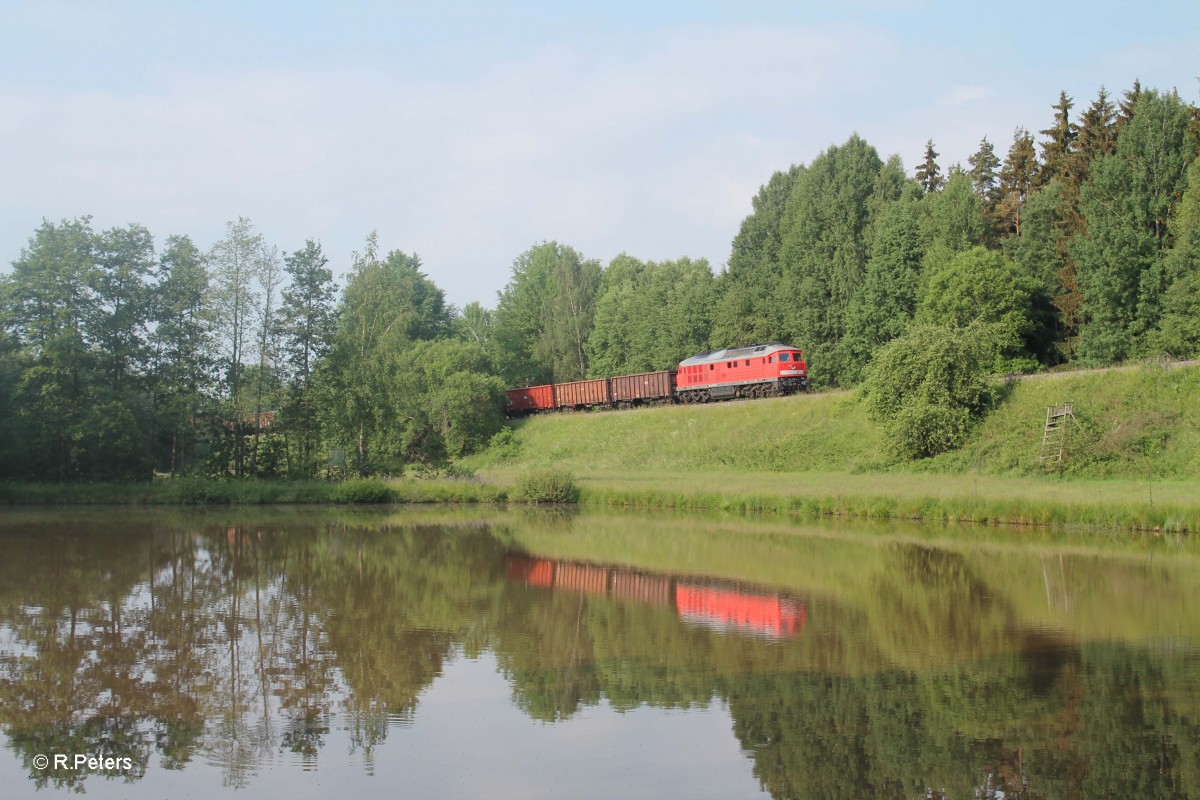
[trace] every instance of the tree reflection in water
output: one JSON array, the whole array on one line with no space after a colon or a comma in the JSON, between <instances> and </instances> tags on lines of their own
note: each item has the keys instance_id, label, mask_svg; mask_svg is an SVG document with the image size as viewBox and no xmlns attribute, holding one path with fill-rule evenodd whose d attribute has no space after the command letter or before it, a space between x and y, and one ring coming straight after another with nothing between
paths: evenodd
<instances>
[{"instance_id":1,"label":"tree reflection in water","mask_svg":"<svg viewBox=\"0 0 1200 800\"><path fill-rule=\"evenodd\" d=\"M604 700L617 709L728 707L738 739L763 787L775 797L981 797L1196 796L1200 781L1200 668L1188 634L1163 647L1136 647L1031 625L989 576L986 561L918 543L893 543L877 549L858 589L839 596L719 580L719 567L702 577L520 554L519 528L397 523L393 518L272 518L236 525L184 515L110 525L31 521L1 532L6 555L0 566L0 724L35 785L82 789L87 773L32 769L34 754L75 752L130 757L134 766L120 779L138 781L148 769L182 770L196 758L220 765L227 786L249 786L258 767L284 759L303 768L318 769L331 728L344 727L368 771L393 727L411 725L421 696L454 658L493 651L518 707L535 719L558 722Z\"/></svg>"}]
</instances>

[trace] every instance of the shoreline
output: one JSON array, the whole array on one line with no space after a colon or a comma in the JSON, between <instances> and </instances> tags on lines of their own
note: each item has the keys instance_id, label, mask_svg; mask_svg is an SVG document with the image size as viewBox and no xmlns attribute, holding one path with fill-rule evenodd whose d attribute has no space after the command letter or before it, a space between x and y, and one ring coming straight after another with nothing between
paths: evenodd
<instances>
[{"instance_id":1,"label":"shoreline","mask_svg":"<svg viewBox=\"0 0 1200 800\"><path fill-rule=\"evenodd\" d=\"M981 476L796 473L740 476L742 480L721 473L669 475L583 476L575 479L580 491L579 501L562 506L678 510L769 515L801 519L892 520L937 524L962 523L1019 528L1082 528L1149 533L1187 534L1200 530L1200 485L1187 481L1161 482L1150 487L1130 480L1038 481ZM515 499L515 479L495 474L482 479L352 480L347 482L179 479L143 484L0 484L0 509L20 507L144 506L180 507L317 505L401 505L424 504L538 505Z\"/></svg>"}]
</instances>

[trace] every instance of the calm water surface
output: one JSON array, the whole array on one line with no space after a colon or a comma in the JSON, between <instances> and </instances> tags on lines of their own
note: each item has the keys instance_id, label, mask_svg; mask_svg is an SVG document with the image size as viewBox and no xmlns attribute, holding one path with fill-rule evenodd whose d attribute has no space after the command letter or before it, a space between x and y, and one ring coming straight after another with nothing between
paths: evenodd
<instances>
[{"instance_id":1,"label":"calm water surface","mask_svg":"<svg viewBox=\"0 0 1200 800\"><path fill-rule=\"evenodd\" d=\"M210 797L402 796L428 798L799 797L997 798L1200 797L1200 544L1154 537L821 525L699 516L440 510L4 511L0 517L0 797Z\"/></svg>"}]
</instances>

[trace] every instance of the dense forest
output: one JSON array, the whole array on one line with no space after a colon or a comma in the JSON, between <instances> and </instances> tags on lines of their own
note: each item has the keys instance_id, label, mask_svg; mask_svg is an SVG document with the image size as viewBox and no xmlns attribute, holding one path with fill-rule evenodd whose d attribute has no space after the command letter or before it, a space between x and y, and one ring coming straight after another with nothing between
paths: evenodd
<instances>
[{"instance_id":1,"label":"dense forest","mask_svg":"<svg viewBox=\"0 0 1200 800\"><path fill-rule=\"evenodd\" d=\"M972 342L993 373L1028 372L1065 363L1097 365L1157 355L1192 356L1200 349L1200 110L1173 92L1144 89L1137 82L1117 99L1102 89L1081 114L1064 91L1037 135L1018 127L1003 160L986 136L966 164L941 165L931 139L910 177L898 155L885 160L857 134L813 159L770 176L733 241L727 268L716 273L704 259L649 262L621 253L606 266L563 243L544 241L518 256L495 308L450 306L415 254L381 251L374 233L355 255L340 292L320 244L310 240L291 253L271 246L244 217L229 223L224 237L205 251L186 235L170 235L160 247L141 224L96 232L89 217L42 223L0 284L0 478L56 480L147 479L154 473L303 478L331 474L394 474L413 464L440 464L486 444L501 426L504 387L667 368L700 350L780 340L806 349L815 386L844 387L860 383L883 345L910 337L912 352L938 336Z\"/></svg>"}]
</instances>

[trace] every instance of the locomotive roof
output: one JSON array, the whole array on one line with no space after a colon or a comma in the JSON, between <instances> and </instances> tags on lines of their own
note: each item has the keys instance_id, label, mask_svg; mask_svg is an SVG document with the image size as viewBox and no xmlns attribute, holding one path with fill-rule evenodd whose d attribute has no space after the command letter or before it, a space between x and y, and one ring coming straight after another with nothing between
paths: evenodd
<instances>
[{"instance_id":1,"label":"locomotive roof","mask_svg":"<svg viewBox=\"0 0 1200 800\"><path fill-rule=\"evenodd\" d=\"M679 366L690 366L739 358L766 356L782 350L799 350L797 348L777 342L771 343L719 350L698 354L681 362Z\"/></svg>"}]
</instances>

